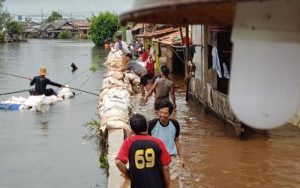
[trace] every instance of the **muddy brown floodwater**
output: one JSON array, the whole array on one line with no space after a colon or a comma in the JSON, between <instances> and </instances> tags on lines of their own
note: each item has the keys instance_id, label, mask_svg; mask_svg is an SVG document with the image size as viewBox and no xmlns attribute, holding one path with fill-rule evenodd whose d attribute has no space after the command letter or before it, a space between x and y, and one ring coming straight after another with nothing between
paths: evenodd
<instances>
[{"instance_id":1,"label":"muddy brown floodwater","mask_svg":"<svg viewBox=\"0 0 300 188\"><path fill-rule=\"evenodd\" d=\"M272 130L261 133L254 133L243 139L236 137L233 130L228 126L223 125L221 121L211 114L205 114L201 106L194 101L186 102L182 79L175 77L174 80L179 87L176 94L177 100L177 108L173 115L179 122L181 127L181 140L185 161L185 168L179 172L179 178L172 181L172 187L195 188L263 188L300 188L300 130L290 125L286 125L277 129ZM153 98L144 106L139 105L139 96L134 98L135 112L142 113L149 119L157 116L153 109Z\"/></svg>"}]
</instances>

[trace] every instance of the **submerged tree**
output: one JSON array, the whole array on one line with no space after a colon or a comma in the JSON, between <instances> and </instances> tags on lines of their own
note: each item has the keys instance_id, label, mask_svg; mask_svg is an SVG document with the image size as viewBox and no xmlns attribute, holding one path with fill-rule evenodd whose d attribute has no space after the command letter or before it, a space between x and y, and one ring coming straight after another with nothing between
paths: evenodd
<instances>
[{"instance_id":1,"label":"submerged tree","mask_svg":"<svg viewBox=\"0 0 300 188\"><path fill-rule=\"evenodd\" d=\"M99 15L92 18L92 21L90 29L90 33L91 39L97 47L103 45L104 41L109 38L112 38L114 34L118 29L119 26L118 17L117 15L108 11L104 12L100 12Z\"/></svg>"},{"instance_id":2,"label":"submerged tree","mask_svg":"<svg viewBox=\"0 0 300 188\"><path fill-rule=\"evenodd\" d=\"M10 20L6 22L5 27L10 34L21 34L23 31L23 29L20 23L16 21Z\"/></svg>"},{"instance_id":3,"label":"submerged tree","mask_svg":"<svg viewBox=\"0 0 300 188\"><path fill-rule=\"evenodd\" d=\"M3 9L3 5L5 1L6 0L0 0L0 33L2 33L3 27L4 29L6 23L10 18L10 17L9 13L4 10Z\"/></svg>"},{"instance_id":4,"label":"submerged tree","mask_svg":"<svg viewBox=\"0 0 300 188\"><path fill-rule=\"evenodd\" d=\"M55 11L52 11L51 15L48 17L47 22L52 22L56 20L58 20L62 18L62 16L59 12Z\"/></svg>"},{"instance_id":5,"label":"submerged tree","mask_svg":"<svg viewBox=\"0 0 300 188\"><path fill-rule=\"evenodd\" d=\"M64 30L60 32L58 36L59 39L68 39L72 38L72 33L71 32L67 30Z\"/></svg>"}]
</instances>

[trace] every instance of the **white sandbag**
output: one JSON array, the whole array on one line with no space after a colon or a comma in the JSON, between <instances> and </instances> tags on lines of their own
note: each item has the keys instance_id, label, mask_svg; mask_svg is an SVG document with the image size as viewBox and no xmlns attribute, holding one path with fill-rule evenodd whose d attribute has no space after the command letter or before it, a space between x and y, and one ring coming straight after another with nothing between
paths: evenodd
<instances>
[{"instance_id":1,"label":"white sandbag","mask_svg":"<svg viewBox=\"0 0 300 188\"><path fill-rule=\"evenodd\" d=\"M58 102L59 101L61 100L56 96L54 95L50 95L52 96L48 96L44 98L43 99L41 102L41 104L46 105L54 104Z\"/></svg>"},{"instance_id":2,"label":"white sandbag","mask_svg":"<svg viewBox=\"0 0 300 188\"><path fill-rule=\"evenodd\" d=\"M134 85L139 85L140 83L140 77L139 76L132 72L127 72L129 73L125 73L125 78L130 80Z\"/></svg>"},{"instance_id":3,"label":"white sandbag","mask_svg":"<svg viewBox=\"0 0 300 188\"><path fill-rule=\"evenodd\" d=\"M59 90L58 89L57 95L58 97L64 99L73 98L75 96L74 92L72 92L70 88L69 88L67 84L66 87L64 87Z\"/></svg>"},{"instance_id":4,"label":"white sandbag","mask_svg":"<svg viewBox=\"0 0 300 188\"><path fill-rule=\"evenodd\" d=\"M113 59L108 61L104 64L106 65L117 68L117 67L121 67L122 65L122 60Z\"/></svg>"},{"instance_id":5,"label":"white sandbag","mask_svg":"<svg viewBox=\"0 0 300 188\"><path fill-rule=\"evenodd\" d=\"M13 96L11 97L6 101L10 101L12 103L23 104L27 99L23 97L17 97Z\"/></svg>"},{"instance_id":6,"label":"white sandbag","mask_svg":"<svg viewBox=\"0 0 300 188\"><path fill-rule=\"evenodd\" d=\"M111 70L109 71L103 76L104 78L111 77L117 80L123 80L124 79L124 75L123 72L117 71L113 71Z\"/></svg>"},{"instance_id":7,"label":"white sandbag","mask_svg":"<svg viewBox=\"0 0 300 188\"><path fill-rule=\"evenodd\" d=\"M129 78L125 76L123 81L125 82L123 83L130 84L130 79Z\"/></svg>"},{"instance_id":8,"label":"white sandbag","mask_svg":"<svg viewBox=\"0 0 300 188\"><path fill-rule=\"evenodd\" d=\"M118 109L124 113L124 114L128 114L129 113L129 109L131 106L130 100L119 99L119 98L108 97L103 101L102 105L99 109L100 111L105 112L111 109Z\"/></svg>"},{"instance_id":9,"label":"white sandbag","mask_svg":"<svg viewBox=\"0 0 300 188\"><path fill-rule=\"evenodd\" d=\"M140 86L138 85L132 85L134 86L130 86L132 87L132 92L133 90L134 94L140 93Z\"/></svg>"},{"instance_id":10,"label":"white sandbag","mask_svg":"<svg viewBox=\"0 0 300 188\"><path fill-rule=\"evenodd\" d=\"M111 77L109 77L104 79L103 78L103 82L101 90L103 91L105 89L116 87L121 86L125 87L124 86L124 82L123 82L119 80L117 80Z\"/></svg>"},{"instance_id":11,"label":"white sandbag","mask_svg":"<svg viewBox=\"0 0 300 188\"><path fill-rule=\"evenodd\" d=\"M112 52L111 50L107 58L107 59L111 59L115 58L122 57L123 53L122 50L118 50L116 51L112 50Z\"/></svg>"},{"instance_id":12,"label":"white sandbag","mask_svg":"<svg viewBox=\"0 0 300 188\"><path fill-rule=\"evenodd\" d=\"M129 119L129 117L127 116L109 116L103 115L101 118L101 123L104 123L108 121L122 121L126 123L128 123Z\"/></svg>"},{"instance_id":13,"label":"white sandbag","mask_svg":"<svg viewBox=\"0 0 300 188\"><path fill-rule=\"evenodd\" d=\"M24 105L31 106L36 106L41 104L43 99L45 98L45 95L38 95L36 96L29 96L28 98L24 103Z\"/></svg>"},{"instance_id":14,"label":"white sandbag","mask_svg":"<svg viewBox=\"0 0 300 188\"><path fill-rule=\"evenodd\" d=\"M107 129L116 129L121 128L128 131L130 130L130 128L128 124L122 121L108 121L108 123L107 121L105 125L102 126L106 126Z\"/></svg>"},{"instance_id":15,"label":"white sandbag","mask_svg":"<svg viewBox=\"0 0 300 188\"><path fill-rule=\"evenodd\" d=\"M125 84L121 81L113 78L112 77L108 77L108 78L103 79L103 85L113 85L122 86Z\"/></svg>"},{"instance_id":16,"label":"white sandbag","mask_svg":"<svg viewBox=\"0 0 300 188\"><path fill-rule=\"evenodd\" d=\"M113 88L108 92L108 96L111 97L122 99L129 101L130 95L128 91L124 88Z\"/></svg>"},{"instance_id":17,"label":"white sandbag","mask_svg":"<svg viewBox=\"0 0 300 188\"><path fill-rule=\"evenodd\" d=\"M102 116L118 116L122 117L126 116L125 117L129 115L127 114L123 111L119 109L113 108L111 109L106 109L106 111L103 111L99 110L100 119Z\"/></svg>"},{"instance_id":18,"label":"white sandbag","mask_svg":"<svg viewBox=\"0 0 300 188\"><path fill-rule=\"evenodd\" d=\"M104 64L108 66L114 67L118 67L122 66L123 62L123 58L122 55L118 56L119 55L114 56L116 55L112 55L110 56L109 56L107 60Z\"/></svg>"},{"instance_id":19,"label":"white sandbag","mask_svg":"<svg viewBox=\"0 0 300 188\"><path fill-rule=\"evenodd\" d=\"M21 108L24 109L30 109L32 111L39 111L40 107L41 107L42 101L45 97L45 95L40 95L36 96L29 96L27 100L22 104Z\"/></svg>"},{"instance_id":20,"label":"white sandbag","mask_svg":"<svg viewBox=\"0 0 300 188\"><path fill-rule=\"evenodd\" d=\"M105 89L103 89L100 94L99 97L99 102L102 102L105 97L109 91L109 89L107 88Z\"/></svg>"},{"instance_id":21,"label":"white sandbag","mask_svg":"<svg viewBox=\"0 0 300 188\"><path fill-rule=\"evenodd\" d=\"M121 110L122 111L126 114L130 113L129 112L129 105L127 105L127 103L121 99L114 98L110 98L105 101L104 102L103 106L100 108L102 111L106 111L110 109L116 108Z\"/></svg>"}]
</instances>

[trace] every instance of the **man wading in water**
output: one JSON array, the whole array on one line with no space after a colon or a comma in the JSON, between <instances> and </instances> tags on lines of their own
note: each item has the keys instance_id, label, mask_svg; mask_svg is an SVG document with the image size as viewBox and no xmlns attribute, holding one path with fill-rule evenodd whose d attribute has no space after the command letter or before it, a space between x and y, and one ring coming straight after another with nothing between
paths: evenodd
<instances>
[{"instance_id":1,"label":"man wading in water","mask_svg":"<svg viewBox=\"0 0 300 188\"><path fill-rule=\"evenodd\" d=\"M148 134L163 141L167 149L167 150L172 157L172 162L170 166L171 179L175 179L178 175L178 173L182 170L179 168L179 164L183 169L184 167L184 161L181 143L179 138L180 134L180 126L177 120L173 119L170 118L171 115L173 111L173 107L172 103L168 100L164 100L159 103L158 108L158 118L153 119L148 122Z\"/></svg>"},{"instance_id":2,"label":"man wading in water","mask_svg":"<svg viewBox=\"0 0 300 188\"><path fill-rule=\"evenodd\" d=\"M47 96L56 95L56 94L53 89L46 89L46 88L48 84L54 86L61 87L65 87L64 85L53 82L49 79L45 77L47 73L47 72L46 68L42 67L44 68L40 68L40 74L39 76L35 76L32 80L31 78L30 86L36 85L34 90L30 90L30 94L33 95L43 95Z\"/></svg>"},{"instance_id":3,"label":"man wading in water","mask_svg":"<svg viewBox=\"0 0 300 188\"><path fill-rule=\"evenodd\" d=\"M174 85L172 81L168 79L169 72L170 72L168 68L165 66L164 65L161 69L160 78L158 78L156 79L154 84L151 88L148 93L144 98L143 101L146 102L147 102L148 99L152 94L155 90L155 95L154 108L157 112L158 108L158 104L159 105L161 101L168 100L169 102L169 95L171 95L171 97L173 104L175 110L176 106L176 102L175 95Z\"/></svg>"}]
</instances>

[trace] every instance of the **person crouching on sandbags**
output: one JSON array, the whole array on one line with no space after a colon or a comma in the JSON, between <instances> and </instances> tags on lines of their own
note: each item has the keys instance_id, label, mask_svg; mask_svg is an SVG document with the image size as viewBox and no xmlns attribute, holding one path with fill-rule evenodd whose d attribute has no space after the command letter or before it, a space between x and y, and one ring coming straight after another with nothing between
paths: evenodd
<instances>
[{"instance_id":1,"label":"person crouching on sandbags","mask_svg":"<svg viewBox=\"0 0 300 188\"><path fill-rule=\"evenodd\" d=\"M137 60L133 60L131 54L126 54L126 59L127 65L124 67L118 69L119 71L132 70L135 74L139 76L140 78L141 88L140 86L142 98L146 97L145 96L145 90L146 90L150 89L151 85L148 84L148 80L150 80L152 79L150 75L147 73L147 69L140 64Z\"/></svg>"},{"instance_id":2,"label":"person crouching on sandbags","mask_svg":"<svg viewBox=\"0 0 300 188\"><path fill-rule=\"evenodd\" d=\"M32 80L31 78L30 86L36 85L34 90L30 90L30 95L43 95L47 96L56 95L56 94L53 89L46 89L46 88L48 84L54 86L61 87L65 87L64 85L53 82L49 79L45 77L47 73L47 72L46 68L42 67L40 70L39 76L35 76Z\"/></svg>"}]
</instances>

